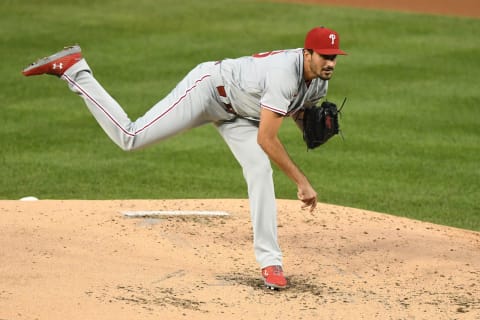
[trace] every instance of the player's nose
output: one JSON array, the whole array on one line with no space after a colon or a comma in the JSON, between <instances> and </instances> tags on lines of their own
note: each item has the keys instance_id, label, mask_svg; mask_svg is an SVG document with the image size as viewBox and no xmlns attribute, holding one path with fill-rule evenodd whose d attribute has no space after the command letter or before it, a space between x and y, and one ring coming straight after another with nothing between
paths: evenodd
<instances>
[{"instance_id":1,"label":"player's nose","mask_svg":"<svg viewBox=\"0 0 480 320\"><path fill-rule=\"evenodd\" d=\"M327 66L335 67L336 63L336 60L327 60L326 62Z\"/></svg>"}]
</instances>

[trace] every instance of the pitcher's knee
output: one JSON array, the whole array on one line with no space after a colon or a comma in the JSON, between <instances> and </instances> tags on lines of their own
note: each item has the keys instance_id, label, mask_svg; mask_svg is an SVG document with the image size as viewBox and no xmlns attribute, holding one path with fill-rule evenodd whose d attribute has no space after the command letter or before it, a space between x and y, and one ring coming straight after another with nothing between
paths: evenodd
<instances>
[{"instance_id":1,"label":"pitcher's knee","mask_svg":"<svg viewBox=\"0 0 480 320\"><path fill-rule=\"evenodd\" d=\"M137 143L136 142L135 136L128 136L124 135L118 140L120 141L115 141L118 147L124 151L129 152L137 150L141 148L141 146Z\"/></svg>"},{"instance_id":2,"label":"pitcher's knee","mask_svg":"<svg viewBox=\"0 0 480 320\"><path fill-rule=\"evenodd\" d=\"M129 145L119 145L119 147L123 150L121 151L130 152L137 150L135 148Z\"/></svg>"},{"instance_id":3,"label":"pitcher's knee","mask_svg":"<svg viewBox=\"0 0 480 320\"><path fill-rule=\"evenodd\" d=\"M243 170L245 177L250 177L255 179L259 179L265 177L270 177L273 175L273 171L271 165L269 161L262 161L264 162L259 162L247 167L244 167Z\"/></svg>"}]
</instances>

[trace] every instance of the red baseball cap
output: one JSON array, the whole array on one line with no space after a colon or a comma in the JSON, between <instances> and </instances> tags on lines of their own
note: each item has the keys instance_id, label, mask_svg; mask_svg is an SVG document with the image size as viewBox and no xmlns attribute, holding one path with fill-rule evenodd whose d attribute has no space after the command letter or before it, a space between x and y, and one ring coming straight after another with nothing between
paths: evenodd
<instances>
[{"instance_id":1,"label":"red baseball cap","mask_svg":"<svg viewBox=\"0 0 480 320\"><path fill-rule=\"evenodd\" d=\"M347 53L343 51L339 48L340 42L340 38L337 32L333 30L323 27L315 27L307 33L305 40L304 48L313 50L319 54L324 55L346 55Z\"/></svg>"}]
</instances>

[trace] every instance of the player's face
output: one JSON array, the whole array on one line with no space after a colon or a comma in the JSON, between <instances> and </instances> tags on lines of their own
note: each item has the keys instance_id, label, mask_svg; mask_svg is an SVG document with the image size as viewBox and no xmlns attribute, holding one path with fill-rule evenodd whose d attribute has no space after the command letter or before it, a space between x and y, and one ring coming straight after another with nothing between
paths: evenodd
<instances>
[{"instance_id":1,"label":"player's face","mask_svg":"<svg viewBox=\"0 0 480 320\"><path fill-rule=\"evenodd\" d=\"M311 54L307 51L305 51L304 58L304 74L306 80L311 80L315 78L320 78L323 80L329 80L333 76L333 72L336 64L336 55L321 55L315 52L311 53Z\"/></svg>"}]
</instances>

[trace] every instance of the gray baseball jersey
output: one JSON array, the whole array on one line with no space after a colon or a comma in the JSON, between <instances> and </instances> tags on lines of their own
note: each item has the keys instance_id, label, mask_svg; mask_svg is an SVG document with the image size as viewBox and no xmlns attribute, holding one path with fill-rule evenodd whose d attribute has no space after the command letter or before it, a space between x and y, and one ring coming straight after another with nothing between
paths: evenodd
<instances>
[{"instance_id":1,"label":"gray baseball jersey","mask_svg":"<svg viewBox=\"0 0 480 320\"><path fill-rule=\"evenodd\" d=\"M328 82L318 78L313 80L308 86L303 78L303 49L293 49L291 50L278 50L235 59L226 59L221 62L220 72L223 80L226 92L235 111L241 116L250 118L259 119L260 107L266 108L282 115L291 115L303 107L309 107L319 101L327 93Z\"/></svg>"}]
</instances>

